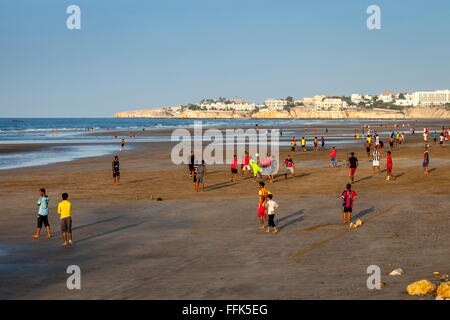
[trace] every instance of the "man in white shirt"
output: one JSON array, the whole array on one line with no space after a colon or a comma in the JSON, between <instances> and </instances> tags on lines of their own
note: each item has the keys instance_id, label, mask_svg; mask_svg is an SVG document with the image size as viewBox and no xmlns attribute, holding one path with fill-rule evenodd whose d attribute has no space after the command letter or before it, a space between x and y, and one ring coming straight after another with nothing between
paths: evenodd
<instances>
[{"instance_id":1,"label":"man in white shirt","mask_svg":"<svg viewBox=\"0 0 450 320\"><path fill-rule=\"evenodd\" d=\"M266 204L267 206L267 214L269 219L268 226L266 232L270 232L271 226L273 229L273 233L277 233L276 224L275 226L274 220L275 210L279 210L279 206L277 202L273 200L272 201L273 196L274 195L270 194L267 196L269 200L268 200Z\"/></svg>"},{"instance_id":2,"label":"man in white shirt","mask_svg":"<svg viewBox=\"0 0 450 320\"><path fill-rule=\"evenodd\" d=\"M373 164L373 175L375 175L376 168L378 168L378 174L382 173L381 172L380 165L380 158L381 156L380 151L379 151L377 146L375 146L372 154Z\"/></svg>"}]
</instances>

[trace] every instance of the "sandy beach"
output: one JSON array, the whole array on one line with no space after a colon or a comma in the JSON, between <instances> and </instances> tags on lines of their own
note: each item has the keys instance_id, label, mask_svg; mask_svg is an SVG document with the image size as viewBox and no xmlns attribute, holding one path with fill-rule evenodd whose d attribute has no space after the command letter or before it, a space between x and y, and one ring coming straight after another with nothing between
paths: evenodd
<instances>
[{"instance_id":1,"label":"sandy beach","mask_svg":"<svg viewBox=\"0 0 450 320\"><path fill-rule=\"evenodd\" d=\"M3 209L0 225L0 299L434 299L408 296L406 286L412 282L425 279L438 283L432 272L449 273L450 257L448 248L449 235L450 144L441 148L429 139L431 164L429 176L425 176L422 169L423 148L422 127L431 123L437 128L449 124L436 122L415 123L416 135L407 134L406 144L393 152L395 181L385 181L386 150L389 146L385 137L381 161L382 174L372 176L372 166L365 152L363 139L337 148L337 159L344 160L354 151L360 162L353 188L358 194L353 213L353 220L361 219L364 225L351 231L342 222L340 195L348 181L348 169L341 165L336 168L330 168L328 143L325 151L298 152L293 156L296 163L296 176L285 179L281 168L274 184L267 184L280 206L275 218L280 233L268 234L258 228L257 211L257 184L249 177L239 177L237 183L231 183L229 165L207 165L208 174L204 193L195 193L186 165L173 165L169 155L175 143L157 142L140 143L126 142L134 149L120 152L121 178L119 186L113 185L111 174L112 156L95 157L43 166L0 171L0 199ZM38 190L45 186L51 199L49 219L53 237L47 240L43 231L39 240L30 237L35 230ZM68 192L72 205L73 235L74 245L62 248L57 207L62 192ZM82 273L82 290L68 290L66 286L66 267L78 264ZM377 265L381 268L384 287L380 290L369 290L366 284L369 265ZM27 145L1 145L0 152L23 151L42 147ZM329 127L331 134L352 133L354 129L337 124ZM136 135L170 135L170 130L156 132L136 131ZM392 277L387 274L397 267L405 270L404 276ZM296 137L301 137L301 128L286 128L285 131L294 130ZM290 151L284 147L279 152L282 161ZM323 127L318 127L317 135L327 137ZM387 130L397 130L390 125Z\"/></svg>"}]
</instances>

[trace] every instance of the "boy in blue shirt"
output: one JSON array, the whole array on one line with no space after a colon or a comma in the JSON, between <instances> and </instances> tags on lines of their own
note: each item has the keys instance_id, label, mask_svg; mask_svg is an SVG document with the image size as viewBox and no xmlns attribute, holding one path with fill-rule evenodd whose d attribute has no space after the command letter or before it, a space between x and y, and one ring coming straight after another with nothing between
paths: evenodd
<instances>
[{"instance_id":1,"label":"boy in blue shirt","mask_svg":"<svg viewBox=\"0 0 450 320\"><path fill-rule=\"evenodd\" d=\"M48 211L49 203L49 198L46 194L46 190L42 187L39 192L40 192L40 197L37 203L37 205L39 208L37 218L37 230L35 234L34 233L32 237L37 238L39 238L41 228L43 223L45 227L46 227L48 235L47 236L49 239L51 236L48 220L49 209Z\"/></svg>"}]
</instances>

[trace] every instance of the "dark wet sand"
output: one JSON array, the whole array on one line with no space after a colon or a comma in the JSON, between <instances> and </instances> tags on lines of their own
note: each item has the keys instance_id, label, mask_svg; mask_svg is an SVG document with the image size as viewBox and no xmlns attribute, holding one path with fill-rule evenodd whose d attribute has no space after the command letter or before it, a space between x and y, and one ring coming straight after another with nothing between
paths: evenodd
<instances>
[{"instance_id":1,"label":"dark wet sand","mask_svg":"<svg viewBox=\"0 0 450 320\"><path fill-rule=\"evenodd\" d=\"M341 222L339 194L344 190L348 172L344 167L329 168L329 151L300 153L295 155L297 177L285 180L281 175L276 182L268 187L281 207L274 218L281 232L275 235L259 230L256 216L257 200L257 184L250 179L240 177L237 184L229 183L229 165L210 166L205 193L194 194L186 166L175 166L170 161L171 143L141 143L137 149L120 153L122 181L120 186L112 186L110 155L39 167L0 171L0 200L3 208L0 220L0 299L433 299L433 297L411 297L406 294L406 286L413 281L428 279L434 281L433 272L449 273L450 257L448 253L449 231L450 145L440 148L432 144L430 175L425 177L421 168L423 148L420 131L415 137L408 136L406 145L393 153L395 181L385 182L385 173L374 177L361 141L345 149L338 149L338 159L345 159L349 151L355 151L360 163L354 188L359 195L354 208L354 219L361 219L364 223L361 228L350 231ZM33 239L38 191L44 185L51 196L50 215L53 238ZM61 192L69 192L72 204L74 246L63 248L56 210ZM66 267L74 264L80 266L82 273L82 290L66 289ZM368 265L380 265L385 286L380 290L367 290ZM389 277L388 273L399 266L406 271L402 277ZM150 200L160 197L163 201Z\"/></svg>"}]
</instances>

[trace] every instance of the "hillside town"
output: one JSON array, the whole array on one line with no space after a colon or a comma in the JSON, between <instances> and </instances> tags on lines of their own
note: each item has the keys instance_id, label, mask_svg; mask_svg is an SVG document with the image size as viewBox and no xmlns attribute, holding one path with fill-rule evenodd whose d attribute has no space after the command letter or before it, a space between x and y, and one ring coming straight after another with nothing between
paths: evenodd
<instances>
[{"instance_id":1,"label":"hillside town","mask_svg":"<svg viewBox=\"0 0 450 320\"><path fill-rule=\"evenodd\" d=\"M423 91L411 93L402 92L398 93L387 91L378 95L358 94L353 94L349 97L334 94L326 96L324 95L316 95L312 97L305 97L300 100L294 100L291 96L284 99L269 99L265 100L264 104L258 104L247 101L243 99L227 99L223 98L202 100L199 104L190 104L178 107L179 110L187 109L209 111L209 110L236 111L277 111L288 110L292 107L301 107L310 109L313 111L341 111L361 108L370 109L378 108L385 109L393 109L400 110L404 107L435 106L450 106L450 90L438 90L434 91Z\"/></svg>"},{"instance_id":2,"label":"hillside town","mask_svg":"<svg viewBox=\"0 0 450 320\"><path fill-rule=\"evenodd\" d=\"M328 117L347 118L350 114L363 113L367 116L373 116L377 117L381 114L389 114L388 118L395 113L400 118L402 112L406 110L417 115L422 108L441 110L437 117L446 116L450 109L450 90L420 91L412 93L402 92L395 93L387 91L377 95L361 94L354 93L349 96L344 96L335 94L327 95L317 95L297 100L290 96L282 99L267 98L262 105L242 99L230 99L220 97L216 99L203 99L199 103L159 108L153 108L116 113L115 117L197 117L201 118L216 117L237 117L278 117L282 118L289 117L311 117L315 118Z\"/></svg>"}]
</instances>

